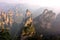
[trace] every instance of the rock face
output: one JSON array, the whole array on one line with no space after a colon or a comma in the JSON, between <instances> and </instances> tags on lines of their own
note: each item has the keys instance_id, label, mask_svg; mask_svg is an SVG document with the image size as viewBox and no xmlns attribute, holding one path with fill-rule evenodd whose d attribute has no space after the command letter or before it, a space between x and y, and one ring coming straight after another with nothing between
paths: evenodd
<instances>
[{"instance_id":1,"label":"rock face","mask_svg":"<svg viewBox=\"0 0 60 40\"><path fill-rule=\"evenodd\" d=\"M31 13L27 8L25 17L24 22L24 27L22 31L21 38L21 40L25 40L29 38L29 37L33 37L35 33L35 29L33 25L33 22Z\"/></svg>"},{"instance_id":2,"label":"rock face","mask_svg":"<svg viewBox=\"0 0 60 40\"><path fill-rule=\"evenodd\" d=\"M48 29L51 27L51 24L55 18L55 13L52 11L48 11L50 10L45 9L41 17L41 27Z\"/></svg>"},{"instance_id":3,"label":"rock face","mask_svg":"<svg viewBox=\"0 0 60 40\"><path fill-rule=\"evenodd\" d=\"M9 29L9 27L11 27L13 23L13 18L12 20L13 13L9 12L8 13L7 15L6 13L2 11L0 15L0 25L2 29L6 29L4 28Z\"/></svg>"},{"instance_id":4,"label":"rock face","mask_svg":"<svg viewBox=\"0 0 60 40\"><path fill-rule=\"evenodd\" d=\"M56 16L56 20L52 23L53 28L56 33L56 34L60 34L60 13Z\"/></svg>"},{"instance_id":5,"label":"rock face","mask_svg":"<svg viewBox=\"0 0 60 40\"><path fill-rule=\"evenodd\" d=\"M45 9L42 14L35 18L34 20L34 24L38 33L45 33L46 31L50 32L52 27L52 23L55 19L55 13L53 11ZM40 31L39 32L39 30L40 30Z\"/></svg>"}]
</instances>

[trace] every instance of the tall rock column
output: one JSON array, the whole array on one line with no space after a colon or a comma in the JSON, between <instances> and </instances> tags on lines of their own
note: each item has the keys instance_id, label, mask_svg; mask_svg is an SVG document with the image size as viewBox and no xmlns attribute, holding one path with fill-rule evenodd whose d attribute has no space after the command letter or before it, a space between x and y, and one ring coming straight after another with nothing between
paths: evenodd
<instances>
[{"instance_id":1,"label":"tall rock column","mask_svg":"<svg viewBox=\"0 0 60 40\"><path fill-rule=\"evenodd\" d=\"M33 25L32 15L30 11L29 11L27 8L25 17L24 22L24 27L22 31L21 40L24 40L28 38L29 37L30 37L34 36L35 32L35 29Z\"/></svg>"}]
</instances>

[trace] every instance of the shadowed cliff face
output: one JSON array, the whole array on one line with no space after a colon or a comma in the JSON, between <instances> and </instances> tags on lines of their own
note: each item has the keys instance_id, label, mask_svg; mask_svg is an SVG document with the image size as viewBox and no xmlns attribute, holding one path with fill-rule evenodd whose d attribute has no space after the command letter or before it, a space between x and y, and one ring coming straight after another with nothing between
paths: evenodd
<instances>
[{"instance_id":1,"label":"shadowed cliff face","mask_svg":"<svg viewBox=\"0 0 60 40\"><path fill-rule=\"evenodd\" d=\"M42 14L38 16L35 18L34 19L34 26L36 27L36 31L39 33L43 33L43 34L47 32L47 33L51 33L51 34L56 30L53 30L53 26L52 25L54 24L52 24L55 20L56 19L55 16L56 16L54 12L50 10L45 9L42 13ZM39 32L39 30L40 30L40 31Z\"/></svg>"},{"instance_id":2,"label":"shadowed cliff face","mask_svg":"<svg viewBox=\"0 0 60 40\"><path fill-rule=\"evenodd\" d=\"M37 32L42 33L43 33L47 32L53 34L51 33L56 34L60 34L60 14L57 15L57 17L53 11L46 10L48 11L44 10L46 11L43 11L43 13L35 18L34 20L34 24L36 28ZM46 13L45 14L45 12L46 12ZM40 30L40 31L39 32L39 30Z\"/></svg>"},{"instance_id":3,"label":"shadowed cliff face","mask_svg":"<svg viewBox=\"0 0 60 40\"><path fill-rule=\"evenodd\" d=\"M52 23L53 28L51 28L55 30L54 31L58 34L60 34L60 15L59 13L56 17L55 21Z\"/></svg>"}]
</instances>

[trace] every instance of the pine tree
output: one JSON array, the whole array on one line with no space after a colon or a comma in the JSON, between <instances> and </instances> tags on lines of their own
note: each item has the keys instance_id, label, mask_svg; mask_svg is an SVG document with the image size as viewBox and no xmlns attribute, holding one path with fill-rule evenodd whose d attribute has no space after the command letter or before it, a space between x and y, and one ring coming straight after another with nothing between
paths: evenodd
<instances>
[{"instance_id":1,"label":"pine tree","mask_svg":"<svg viewBox=\"0 0 60 40\"><path fill-rule=\"evenodd\" d=\"M3 32L1 29L0 34L0 40L11 40L11 37L8 30L6 29L5 28Z\"/></svg>"}]
</instances>

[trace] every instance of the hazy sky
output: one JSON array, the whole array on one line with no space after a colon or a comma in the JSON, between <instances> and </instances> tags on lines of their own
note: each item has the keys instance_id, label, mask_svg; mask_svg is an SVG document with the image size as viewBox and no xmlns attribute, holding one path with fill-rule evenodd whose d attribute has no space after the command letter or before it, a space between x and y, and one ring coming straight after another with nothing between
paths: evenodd
<instances>
[{"instance_id":1,"label":"hazy sky","mask_svg":"<svg viewBox=\"0 0 60 40\"><path fill-rule=\"evenodd\" d=\"M50 6L48 7L53 6L60 6L59 3L60 5L60 0L0 0L0 2L12 3L18 4L19 3L23 3L24 4L25 3L30 5L34 5L45 6Z\"/></svg>"},{"instance_id":2,"label":"hazy sky","mask_svg":"<svg viewBox=\"0 0 60 40\"><path fill-rule=\"evenodd\" d=\"M20 4L18 3L22 4L20 3L25 4L27 4L33 6L46 7L50 7L55 9L56 12L56 10L59 11L60 9L60 0L0 0L0 2L10 3L15 4Z\"/></svg>"}]
</instances>

